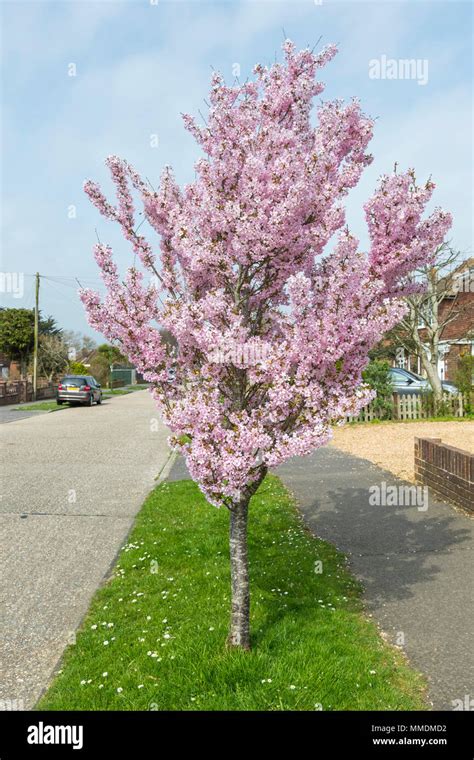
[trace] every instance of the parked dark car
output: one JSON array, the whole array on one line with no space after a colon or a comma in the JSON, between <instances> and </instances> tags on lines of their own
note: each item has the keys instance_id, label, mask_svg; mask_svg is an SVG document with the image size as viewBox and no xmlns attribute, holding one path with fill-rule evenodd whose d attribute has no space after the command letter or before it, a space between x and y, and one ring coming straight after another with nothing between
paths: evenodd
<instances>
[{"instance_id":1,"label":"parked dark car","mask_svg":"<svg viewBox=\"0 0 474 760\"><path fill-rule=\"evenodd\" d=\"M393 387L394 392L401 394L415 394L428 393L431 389L429 382L425 379L410 371L397 367L391 367L389 371L390 377ZM442 382L443 391L449 393L458 393L457 387L452 383L445 381Z\"/></svg>"},{"instance_id":2,"label":"parked dark car","mask_svg":"<svg viewBox=\"0 0 474 760\"><path fill-rule=\"evenodd\" d=\"M60 405L64 403L79 403L83 405L92 406L94 401L98 404L102 404L102 392L100 384L91 376L68 375L63 378L58 385L57 394L57 404Z\"/></svg>"}]
</instances>

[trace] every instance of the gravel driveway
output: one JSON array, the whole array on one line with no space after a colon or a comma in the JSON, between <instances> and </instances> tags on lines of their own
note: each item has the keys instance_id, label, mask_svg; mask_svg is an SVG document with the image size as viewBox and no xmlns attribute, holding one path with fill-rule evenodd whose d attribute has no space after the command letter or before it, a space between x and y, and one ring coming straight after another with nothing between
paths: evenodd
<instances>
[{"instance_id":1,"label":"gravel driveway","mask_svg":"<svg viewBox=\"0 0 474 760\"><path fill-rule=\"evenodd\" d=\"M0 506L0 610L0 698L27 709L32 707L49 681L66 644L74 641L74 634L88 608L91 597L106 575L131 527L136 514L168 457L167 430L159 420L149 393L141 391L107 401L100 406L73 408L67 411L32 417L0 426L0 439L3 453L2 484Z\"/></svg>"},{"instance_id":2,"label":"gravel driveway","mask_svg":"<svg viewBox=\"0 0 474 760\"><path fill-rule=\"evenodd\" d=\"M331 444L342 451L367 460L403 479L414 482L414 437L440 438L445 443L474 453L474 421L428 422L419 422L403 422L372 424L355 424L335 428Z\"/></svg>"}]
</instances>

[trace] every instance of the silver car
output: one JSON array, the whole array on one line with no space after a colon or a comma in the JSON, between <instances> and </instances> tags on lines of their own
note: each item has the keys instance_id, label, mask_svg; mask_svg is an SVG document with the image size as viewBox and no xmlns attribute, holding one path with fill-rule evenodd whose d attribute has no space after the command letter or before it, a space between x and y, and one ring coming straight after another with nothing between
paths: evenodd
<instances>
[{"instance_id":1,"label":"silver car","mask_svg":"<svg viewBox=\"0 0 474 760\"><path fill-rule=\"evenodd\" d=\"M389 373L394 392L402 395L409 394L416 394L427 393L432 389L427 380L410 371L397 367L391 367ZM444 392L454 394L458 393L457 387L452 383L446 381L442 381L442 387Z\"/></svg>"},{"instance_id":2,"label":"silver car","mask_svg":"<svg viewBox=\"0 0 474 760\"><path fill-rule=\"evenodd\" d=\"M102 392L101 387L92 376L78 375L68 375L63 378L58 385L57 394L57 404L60 405L64 403L76 403L89 406L92 406L95 401L98 405L102 403Z\"/></svg>"}]
</instances>

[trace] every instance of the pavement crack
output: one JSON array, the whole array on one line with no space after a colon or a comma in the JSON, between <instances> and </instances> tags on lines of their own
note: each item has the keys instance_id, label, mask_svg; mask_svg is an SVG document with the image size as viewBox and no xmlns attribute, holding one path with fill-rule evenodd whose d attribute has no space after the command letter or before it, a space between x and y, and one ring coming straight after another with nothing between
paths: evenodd
<instances>
[{"instance_id":1,"label":"pavement crack","mask_svg":"<svg viewBox=\"0 0 474 760\"><path fill-rule=\"evenodd\" d=\"M2 515L7 516L16 516L24 519L30 516L44 516L63 517L61 516L70 517L105 517L113 519L119 517L135 518L136 514L118 513L111 514L101 513L72 513L40 512L21 513L13 512L3 512Z\"/></svg>"}]
</instances>

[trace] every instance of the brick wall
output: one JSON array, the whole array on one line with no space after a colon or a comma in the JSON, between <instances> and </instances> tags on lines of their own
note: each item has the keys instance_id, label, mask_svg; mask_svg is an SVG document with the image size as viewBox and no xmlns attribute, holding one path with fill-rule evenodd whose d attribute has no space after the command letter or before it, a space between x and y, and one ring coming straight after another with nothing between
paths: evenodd
<instances>
[{"instance_id":1,"label":"brick wall","mask_svg":"<svg viewBox=\"0 0 474 760\"><path fill-rule=\"evenodd\" d=\"M14 382L0 381L0 406L16 404L33 400L33 387L31 383L27 381L16 381ZM55 398L56 392L56 385L52 383L44 382L39 381L37 389L37 400L50 399Z\"/></svg>"},{"instance_id":2,"label":"brick wall","mask_svg":"<svg viewBox=\"0 0 474 760\"><path fill-rule=\"evenodd\" d=\"M454 316L454 318L447 324L442 332L441 340L454 340L466 338L469 333L473 330L474 324L474 291L468 292L461 292L451 299L446 299L441 302L439 309L439 320L441 322L449 317Z\"/></svg>"},{"instance_id":3,"label":"brick wall","mask_svg":"<svg viewBox=\"0 0 474 760\"><path fill-rule=\"evenodd\" d=\"M426 485L437 495L461 507L474 512L474 454L442 443L441 439L415 438L415 475L416 483L420 485Z\"/></svg>"}]
</instances>

